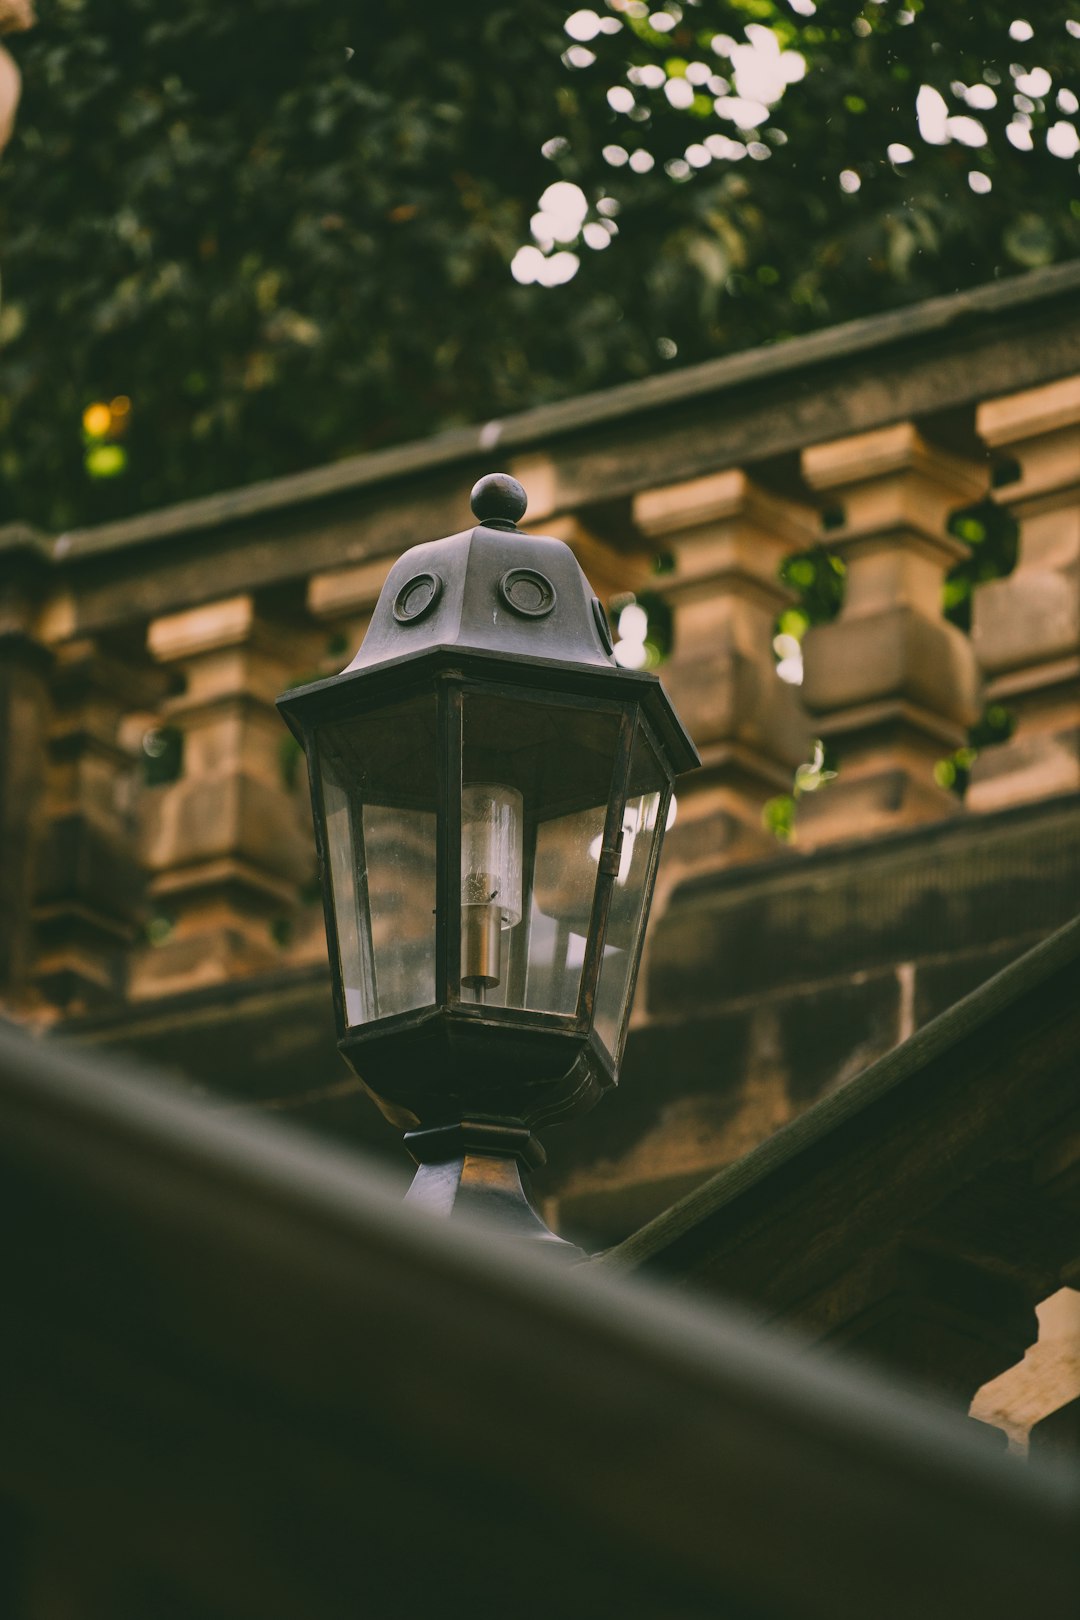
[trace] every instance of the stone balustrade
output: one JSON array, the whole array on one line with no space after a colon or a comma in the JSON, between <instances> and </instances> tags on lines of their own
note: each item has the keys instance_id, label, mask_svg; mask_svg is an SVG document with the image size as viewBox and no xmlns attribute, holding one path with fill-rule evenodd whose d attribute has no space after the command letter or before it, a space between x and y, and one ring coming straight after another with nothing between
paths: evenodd
<instances>
[{"instance_id":1,"label":"stone balustrade","mask_svg":"<svg viewBox=\"0 0 1080 1620\"><path fill-rule=\"evenodd\" d=\"M279 957L274 925L289 919L314 862L310 835L301 823L282 764L288 743L274 707L275 697L305 669L312 640L271 610L262 609L253 594L243 594L156 619L149 625L148 646L161 667L173 674L176 691L162 706L163 721L178 733L182 768L176 781L146 791L142 807L142 847L151 897L165 925L159 942L142 948L134 965L131 993L137 999L270 967Z\"/></svg>"},{"instance_id":2,"label":"stone balustrade","mask_svg":"<svg viewBox=\"0 0 1080 1620\"><path fill-rule=\"evenodd\" d=\"M993 490L994 499L1005 505L1020 525L1017 567L1007 577L983 584L975 595L971 642L987 681L987 698L1010 709L1014 728L1008 741L984 753L974 764L968 802L971 811L985 812L1062 793L1080 791L1080 377L982 402L977 413L978 430L991 451L1018 464L1018 475Z\"/></svg>"},{"instance_id":3,"label":"stone balustrade","mask_svg":"<svg viewBox=\"0 0 1080 1620\"><path fill-rule=\"evenodd\" d=\"M34 981L51 1005L70 1013L121 1004L126 996L129 963L147 916L146 874L138 843L141 741L162 700L166 683L140 651L129 653L90 636L62 640L55 650L51 686L52 704L42 839L38 854L34 909L36 943Z\"/></svg>"},{"instance_id":4,"label":"stone balustrade","mask_svg":"<svg viewBox=\"0 0 1080 1620\"><path fill-rule=\"evenodd\" d=\"M910 422L807 448L802 457L803 474L822 500L836 509L837 524L822 537L846 565L844 602L834 622L812 627L805 638L803 698L821 736L834 745L840 777L828 790L806 798L800 812L800 837L808 844L854 837L959 813L959 801L934 780L935 762L962 745L979 713L979 675L970 639L943 618L942 595L946 572L967 555L967 547L947 532L949 514L979 499L989 483L988 468L932 445Z\"/></svg>"},{"instance_id":5,"label":"stone balustrade","mask_svg":"<svg viewBox=\"0 0 1080 1620\"><path fill-rule=\"evenodd\" d=\"M766 800L790 789L794 770L809 754L811 728L795 687L777 678L773 646L777 617L794 596L779 580L783 560L810 545L817 522L812 508L770 492L740 469L732 470L640 493L633 504L636 523L657 550L666 554L670 569L657 584L673 612L673 646L661 675L702 756L702 769L689 778L679 796L679 818L665 845L662 882L668 886L689 872L776 853L778 847L762 821Z\"/></svg>"},{"instance_id":6,"label":"stone balustrade","mask_svg":"<svg viewBox=\"0 0 1080 1620\"><path fill-rule=\"evenodd\" d=\"M605 601L652 592L671 614L672 648L661 672L702 753L703 769L683 785L658 890L658 905L682 878L751 861L792 860L803 850L1080 790L1080 347L1052 276L1035 315L1025 309L1024 348L1001 349L1011 293L987 290L986 339L964 337L963 368L932 323L905 347L883 317L880 362L866 359L867 335L836 337L832 373L823 335L788 345L787 373L772 352L760 379L740 357L694 374L681 397L674 377L542 411L447 444L407 448L53 541L18 528L0 537L0 731L8 740L0 787L5 927L0 933L0 994L7 1005L48 1016L164 996L320 956L322 923L310 902L313 858L305 795L272 701L290 683L343 668L359 643L387 568L404 545L464 525L467 490L477 473L507 464L530 482L529 528L567 540ZM942 581L969 549L949 531L949 518L990 493L1020 524L1019 560L1012 575L976 586L970 635L943 617ZM840 613L805 634L802 686L778 679L774 646L778 617L798 599L779 571L787 561L822 547L845 565ZM978 755L966 802L940 784L939 762L963 745L988 700L1013 711L1013 736ZM178 756L174 780L147 783L141 766L143 737L166 733ZM796 792L795 841L781 845L762 818L769 801ZM839 771L811 794L795 786L821 738Z\"/></svg>"}]
</instances>

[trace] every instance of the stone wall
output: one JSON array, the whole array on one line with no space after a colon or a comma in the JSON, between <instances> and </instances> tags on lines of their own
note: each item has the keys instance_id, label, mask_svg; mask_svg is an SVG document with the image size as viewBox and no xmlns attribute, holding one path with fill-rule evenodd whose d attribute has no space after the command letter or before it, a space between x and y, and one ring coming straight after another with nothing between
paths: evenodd
<instances>
[{"instance_id":1,"label":"stone wall","mask_svg":"<svg viewBox=\"0 0 1080 1620\"><path fill-rule=\"evenodd\" d=\"M546 1191L554 1214L594 1241L607 1241L833 1088L1076 908L1075 815L1080 765L1080 273L1069 265L593 397L99 528L53 537L14 527L0 533L0 825L3 839L0 1005L21 1023L144 1051L222 1096L277 1108L401 1155L334 1053L305 784L272 700L288 684L342 668L357 647L387 568L404 546L462 526L472 479L501 464L527 484L530 528L565 538L608 603L648 591L671 620L671 651L662 672L700 747L704 767L680 786L678 819L668 838L621 1092L593 1118L554 1141ZM1020 529L1017 568L975 588L970 634L943 616L942 581L969 553L951 518L987 500L1009 511ZM794 600L784 565L825 547L845 568L840 612L802 640L802 685L777 678L777 618ZM990 701L1012 712L1012 735L977 754L966 800L947 789L940 768ZM793 842L777 842L763 812L800 781ZM808 771L816 742L828 748L839 775Z\"/></svg>"}]
</instances>

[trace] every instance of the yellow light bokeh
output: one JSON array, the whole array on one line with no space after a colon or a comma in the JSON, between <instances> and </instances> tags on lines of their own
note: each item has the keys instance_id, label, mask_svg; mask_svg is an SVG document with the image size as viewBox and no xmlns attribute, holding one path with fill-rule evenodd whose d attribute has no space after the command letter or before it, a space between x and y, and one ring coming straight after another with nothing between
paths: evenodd
<instances>
[{"instance_id":1,"label":"yellow light bokeh","mask_svg":"<svg viewBox=\"0 0 1080 1620\"><path fill-rule=\"evenodd\" d=\"M91 405L83 412L82 425L87 434L93 437L102 437L109 431L112 421L112 413L108 405L100 402Z\"/></svg>"}]
</instances>

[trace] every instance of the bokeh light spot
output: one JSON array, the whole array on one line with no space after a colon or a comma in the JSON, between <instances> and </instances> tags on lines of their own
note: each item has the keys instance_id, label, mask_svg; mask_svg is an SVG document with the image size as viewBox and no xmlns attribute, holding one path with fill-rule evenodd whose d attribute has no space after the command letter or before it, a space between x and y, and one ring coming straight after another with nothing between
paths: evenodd
<instances>
[{"instance_id":1,"label":"bokeh light spot","mask_svg":"<svg viewBox=\"0 0 1080 1620\"><path fill-rule=\"evenodd\" d=\"M108 404L97 402L88 407L83 413L82 424L84 431L91 437L100 438L109 432L112 422L112 413Z\"/></svg>"}]
</instances>

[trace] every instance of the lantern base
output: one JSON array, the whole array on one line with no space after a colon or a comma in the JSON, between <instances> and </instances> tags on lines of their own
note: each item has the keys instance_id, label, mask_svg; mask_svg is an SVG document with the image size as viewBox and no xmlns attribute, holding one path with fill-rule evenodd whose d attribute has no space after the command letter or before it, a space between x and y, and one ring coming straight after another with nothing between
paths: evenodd
<instances>
[{"instance_id":1,"label":"lantern base","mask_svg":"<svg viewBox=\"0 0 1080 1620\"><path fill-rule=\"evenodd\" d=\"M506 1235L544 1245L545 1249L573 1260L587 1258L583 1250L552 1233L531 1201L527 1188L528 1171L539 1167L547 1160L543 1148L527 1126L515 1120L476 1119L406 1132L404 1141L419 1167L404 1201L443 1218L466 1214L491 1222Z\"/></svg>"}]
</instances>

